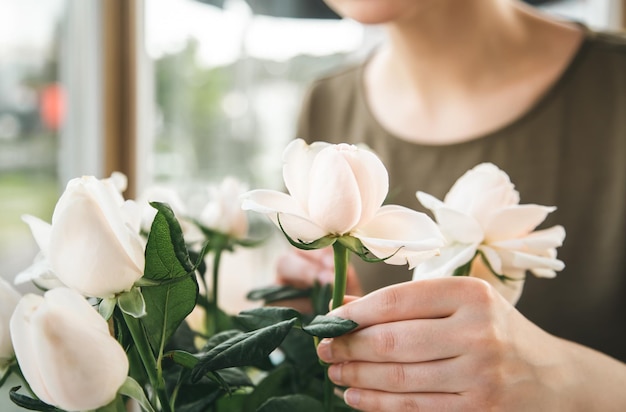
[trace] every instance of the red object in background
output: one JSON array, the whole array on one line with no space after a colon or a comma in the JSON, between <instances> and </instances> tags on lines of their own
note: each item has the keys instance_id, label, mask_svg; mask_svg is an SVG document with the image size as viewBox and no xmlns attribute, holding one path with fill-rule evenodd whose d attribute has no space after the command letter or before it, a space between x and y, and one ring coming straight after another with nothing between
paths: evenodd
<instances>
[{"instance_id":1,"label":"red object in background","mask_svg":"<svg viewBox=\"0 0 626 412\"><path fill-rule=\"evenodd\" d=\"M54 83L46 86L42 89L40 97L40 113L41 119L45 127L53 131L57 131L62 124L65 113L65 99L63 87L58 83Z\"/></svg>"}]
</instances>

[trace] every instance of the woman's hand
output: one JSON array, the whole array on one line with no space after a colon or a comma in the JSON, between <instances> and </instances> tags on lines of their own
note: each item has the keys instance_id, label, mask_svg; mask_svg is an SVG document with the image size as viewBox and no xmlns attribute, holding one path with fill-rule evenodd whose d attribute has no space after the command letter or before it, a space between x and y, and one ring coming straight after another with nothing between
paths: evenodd
<instances>
[{"instance_id":1,"label":"woman's hand","mask_svg":"<svg viewBox=\"0 0 626 412\"><path fill-rule=\"evenodd\" d=\"M277 260L277 282L283 285L287 285L303 289L313 286L317 282L324 284L333 283L335 275L334 272L334 262L333 249L329 247L322 249L318 249L307 251L295 248L291 248ZM361 296L362 290L353 266L349 265L347 273L347 294ZM303 298L294 300L276 302L273 304L278 304L295 308L302 312L310 312L311 310L309 299Z\"/></svg>"},{"instance_id":2,"label":"woman's hand","mask_svg":"<svg viewBox=\"0 0 626 412\"><path fill-rule=\"evenodd\" d=\"M549 335L526 319L488 284L478 278L452 277L404 283L391 286L350 302L329 314L354 320L360 326L355 332L336 338L323 340L318 347L318 354L322 360L333 364L329 369L329 376L337 385L349 387L344 396L350 406L363 411L471 411L501 410L506 411L593 411L626 410L626 365L594 351Z\"/></svg>"}]
</instances>

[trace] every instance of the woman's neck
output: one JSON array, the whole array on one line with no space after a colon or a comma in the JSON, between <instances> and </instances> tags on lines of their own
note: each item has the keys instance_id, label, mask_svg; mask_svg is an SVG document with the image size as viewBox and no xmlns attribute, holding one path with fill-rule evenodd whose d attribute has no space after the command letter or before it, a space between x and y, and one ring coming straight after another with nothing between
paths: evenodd
<instances>
[{"instance_id":1,"label":"woman's neck","mask_svg":"<svg viewBox=\"0 0 626 412\"><path fill-rule=\"evenodd\" d=\"M384 127L408 140L447 143L468 140L505 124L524 112L563 71L580 41L580 30L547 19L531 11L523 4L508 0L438 0L424 3L424 7L412 15L387 24L389 42L372 59L366 68L365 79L368 99L376 116ZM387 108L396 106L393 113Z\"/></svg>"}]
</instances>

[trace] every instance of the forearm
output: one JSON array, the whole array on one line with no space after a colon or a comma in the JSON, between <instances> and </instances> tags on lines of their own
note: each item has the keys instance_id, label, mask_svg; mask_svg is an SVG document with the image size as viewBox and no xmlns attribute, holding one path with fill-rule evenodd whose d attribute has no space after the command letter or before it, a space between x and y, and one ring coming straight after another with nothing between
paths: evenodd
<instances>
[{"instance_id":1,"label":"forearm","mask_svg":"<svg viewBox=\"0 0 626 412\"><path fill-rule=\"evenodd\" d=\"M565 359L570 359L565 371L571 376L563 376L570 384L566 391L564 399L568 405L567 411L586 411L617 412L626 411L626 364L597 351L569 341L562 341Z\"/></svg>"}]
</instances>

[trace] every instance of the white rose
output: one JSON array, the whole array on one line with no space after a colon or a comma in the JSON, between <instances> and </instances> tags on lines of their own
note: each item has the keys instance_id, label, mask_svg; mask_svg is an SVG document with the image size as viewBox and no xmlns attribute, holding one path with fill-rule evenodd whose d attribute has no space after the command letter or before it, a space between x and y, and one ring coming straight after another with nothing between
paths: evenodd
<instances>
[{"instance_id":1,"label":"white rose","mask_svg":"<svg viewBox=\"0 0 626 412\"><path fill-rule=\"evenodd\" d=\"M144 251L144 242L139 233L141 210L133 201L125 201L120 193L119 176L115 178L99 180L91 176L73 179L68 184L56 206L52 218L52 224L47 223L38 218L27 215L22 218L30 227L34 237L49 268L63 284L87 296L106 298L112 297L118 293L130 290L136 280L142 276L145 262Z\"/></svg>"},{"instance_id":2,"label":"white rose","mask_svg":"<svg viewBox=\"0 0 626 412\"><path fill-rule=\"evenodd\" d=\"M47 291L43 297L29 293L20 300L10 321L11 334L17 360L23 374L33 391L42 401L65 410L74 411L94 410L113 401L119 389L127 377L129 366L128 359L122 347L114 338L110 336L107 323L78 292L62 287Z\"/></svg>"},{"instance_id":3,"label":"white rose","mask_svg":"<svg viewBox=\"0 0 626 412\"><path fill-rule=\"evenodd\" d=\"M9 331L9 322L12 314L21 296L10 284L3 279L0 278L0 377L2 371L13 357L14 353Z\"/></svg>"},{"instance_id":4,"label":"white rose","mask_svg":"<svg viewBox=\"0 0 626 412\"><path fill-rule=\"evenodd\" d=\"M209 188L209 201L202 211L199 218L199 222L208 228L230 236L236 239L240 239L245 238L248 232L248 221L246 213L241 206L242 204L241 195L248 189L243 183L232 177L228 177L223 180L219 186L213 186Z\"/></svg>"},{"instance_id":5,"label":"white rose","mask_svg":"<svg viewBox=\"0 0 626 412\"><path fill-rule=\"evenodd\" d=\"M441 249L441 255L433 258L418 267L414 273L414 279L420 279L451 276L455 270L471 261L478 252L487 260L477 259L472 263L470 276L483 278L496 287L510 302L515 303L520 297L527 269L538 277L554 277L565 265L556 258L556 248L562 245L565 235L564 227L556 226L542 230L534 230L556 208L532 204L519 205L519 195L507 174L493 164L483 163L470 170L457 180L445 197L443 202L423 192L417 192L417 197L422 204L433 212L446 240L446 246ZM487 263L498 275L504 275L508 279L498 279L488 267Z\"/></svg>"},{"instance_id":6,"label":"white rose","mask_svg":"<svg viewBox=\"0 0 626 412\"><path fill-rule=\"evenodd\" d=\"M349 235L359 239L366 248L378 258L393 256L384 262L391 264L408 264L411 268L421 261L437 253L436 248L444 243L436 224L427 215L396 205L381 206L388 192L388 174L383 164L377 156L369 150L346 144L333 145L319 141L308 146L301 138L289 143L283 154L283 176L289 194L268 190L257 190L249 192L244 196L243 208L267 214L277 224L277 214L287 235L294 239L310 242L328 235L337 236Z\"/></svg>"}]
</instances>

